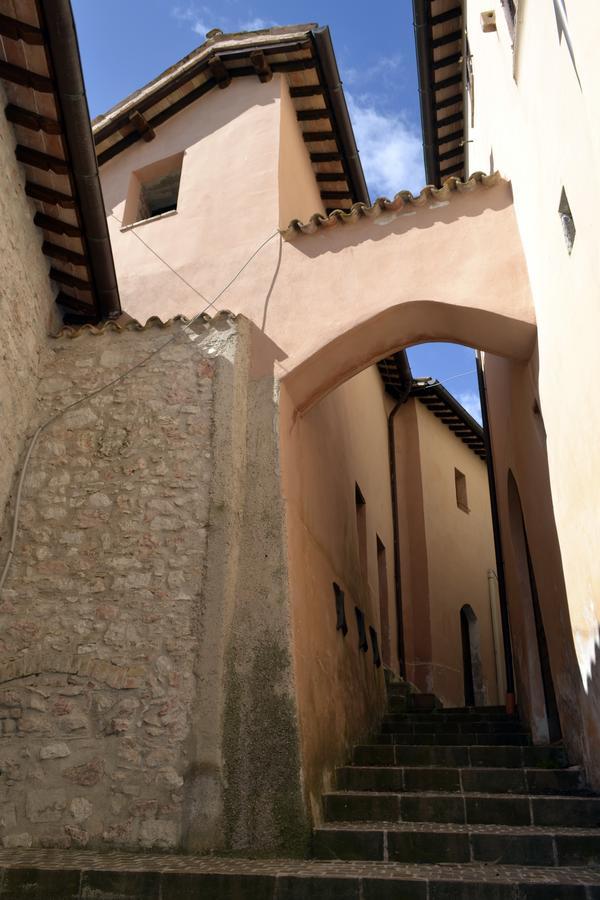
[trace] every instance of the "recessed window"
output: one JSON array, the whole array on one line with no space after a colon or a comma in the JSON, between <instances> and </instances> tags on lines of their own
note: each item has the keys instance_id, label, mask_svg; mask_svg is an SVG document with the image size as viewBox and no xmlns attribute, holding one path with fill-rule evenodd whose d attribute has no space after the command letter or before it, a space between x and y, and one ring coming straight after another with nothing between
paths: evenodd
<instances>
[{"instance_id":1,"label":"recessed window","mask_svg":"<svg viewBox=\"0 0 600 900\"><path fill-rule=\"evenodd\" d=\"M344 638L348 632L348 628L345 611L344 593L341 589L338 584L334 582L333 585L335 599L336 615L336 630L341 631Z\"/></svg>"},{"instance_id":2,"label":"recessed window","mask_svg":"<svg viewBox=\"0 0 600 900\"><path fill-rule=\"evenodd\" d=\"M359 650L366 653L368 650L368 643L366 629L364 612L359 607L355 607L355 613L357 622L358 638L358 644Z\"/></svg>"},{"instance_id":3,"label":"recessed window","mask_svg":"<svg viewBox=\"0 0 600 900\"><path fill-rule=\"evenodd\" d=\"M560 217L565 241L569 255L572 251L576 233L575 224L566 193L563 187L561 195L558 212Z\"/></svg>"},{"instance_id":4,"label":"recessed window","mask_svg":"<svg viewBox=\"0 0 600 900\"><path fill-rule=\"evenodd\" d=\"M455 480L456 500L458 508L459 508L468 514L469 510L467 492L467 484L465 475L457 469L455 469Z\"/></svg>"},{"instance_id":5,"label":"recessed window","mask_svg":"<svg viewBox=\"0 0 600 900\"><path fill-rule=\"evenodd\" d=\"M123 224L128 225L152 219L177 210L183 155L180 153L147 166L132 173L125 209Z\"/></svg>"}]
</instances>

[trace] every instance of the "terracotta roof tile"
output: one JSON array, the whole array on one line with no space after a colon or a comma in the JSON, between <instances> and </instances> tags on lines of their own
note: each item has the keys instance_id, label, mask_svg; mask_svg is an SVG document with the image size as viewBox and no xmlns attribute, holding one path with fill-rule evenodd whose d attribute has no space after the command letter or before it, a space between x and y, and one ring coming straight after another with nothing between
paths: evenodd
<instances>
[{"instance_id":1,"label":"terracotta roof tile","mask_svg":"<svg viewBox=\"0 0 600 900\"><path fill-rule=\"evenodd\" d=\"M379 198L370 206L363 203L355 203L349 211L335 210L326 217L316 212L306 224L297 219L292 220L286 229L281 230L283 238L288 241L292 241L299 235L312 235L320 229L326 229L339 225L354 224L363 218L376 219L387 213L398 212L404 209L429 207L451 199L453 194L473 191L481 187L492 187L503 179L497 171L487 176L484 172L476 172L465 182L456 177L448 178L442 187L438 188L427 184L416 197L408 190L398 192L393 199Z\"/></svg>"}]
</instances>

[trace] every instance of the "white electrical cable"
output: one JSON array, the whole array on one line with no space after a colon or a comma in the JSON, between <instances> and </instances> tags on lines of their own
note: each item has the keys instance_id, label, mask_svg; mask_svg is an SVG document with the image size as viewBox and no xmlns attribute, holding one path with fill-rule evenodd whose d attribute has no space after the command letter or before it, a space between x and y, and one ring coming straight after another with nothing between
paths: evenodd
<instances>
[{"instance_id":1,"label":"white electrical cable","mask_svg":"<svg viewBox=\"0 0 600 900\"><path fill-rule=\"evenodd\" d=\"M115 378L60 410L36 429L28 447L20 474L15 501L15 507L8 554L0 578L0 594L3 588L14 557L19 520L22 491L31 456L41 434L54 422L70 410L90 399L112 386L118 383L133 372L140 368L175 340L179 335L175 334L148 355ZM188 329L209 307L214 305L225 292L236 280L265 245L281 232L276 230L260 244L243 265L219 293L184 326ZM151 247L143 242L156 256L170 268L166 262L159 257ZM196 293L201 293L185 282Z\"/></svg>"}]
</instances>

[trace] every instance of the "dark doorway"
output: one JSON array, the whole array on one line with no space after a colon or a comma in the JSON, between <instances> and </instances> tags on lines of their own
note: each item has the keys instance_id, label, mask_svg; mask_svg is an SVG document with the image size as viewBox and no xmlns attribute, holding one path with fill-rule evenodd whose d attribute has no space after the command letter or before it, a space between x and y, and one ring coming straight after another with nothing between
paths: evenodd
<instances>
[{"instance_id":1,"label":"dark doorway","mask_svg":"<svg viewBox=\"0 0 600 900\"><path fill-rule=\"evenodd\" d=\"M560 741L562 735L546 637L533 565L530 552L518 487L511 471L509 471L508 486L511 526L511 534L517 562L522 590L529 594L534 617L538 650L549 738L551 742Z\"/></svg>"},{"instance_id":2,"label":"dark doorway","mask_svg":"<svg viewBox=\"0 0 600 900\"><path fill-rule=\"evenodd\" d=\"M470 625L465 606L460 610L460 617L462 644L463 662L464 693L465 706L475 706L475 694L473 677L472 654L471 650Z\"/></svg>"}]
</instances>

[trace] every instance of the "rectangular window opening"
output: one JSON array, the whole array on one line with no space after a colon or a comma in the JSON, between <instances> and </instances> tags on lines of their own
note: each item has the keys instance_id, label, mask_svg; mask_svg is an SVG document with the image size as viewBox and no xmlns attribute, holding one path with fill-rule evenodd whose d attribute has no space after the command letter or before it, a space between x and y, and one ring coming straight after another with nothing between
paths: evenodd
<instances>
[{"instance_id":1,"label":"rectangular window opening","mask_svg":"<svg viewBox=\"0 0 600 900\"><path fill-rule=\"evenodd\" d=\"M381 658L379 650L378 642L378 638L376 630L371 626L369 626L369 632L371 640L371 644L373 656L373 662L376 667L379 668L381 667Z\"/></svg>"},{"instance_id":2,"label":"rectangular window opening","mask_svg":"<svg viewBox=\"0 0 600 900\"><path fill-rule=\"evenodd\" d=\"M366 653L368 650L368 643L366 631L365 619L364 612L359 607L355 607L355 613L357 622L358 636L358 644L359 650Z\"/></svg>"},{"instance_id":3,"label":"rectangular window opening","mask_svg":"<svg viewBox=\"0 0 600 900\"><path fill-rule=\"evenodd\" d=\"M177 210L183 159L183 153L179 153L149 165L132 173L123 218L123 225L125 226L149 220Z\"/></svg>"},{"instance_id":4,"label":"rectangular window opening","mask_svg":"<svg viewBox=\"0 0 600 900\"><path fill-rule=\"evenodd\" d=\"M564 187L563 186L561 193L560 201L558 210L561 221L565 241L569 255L571 254L573 247L576 234L575 224L568 200Z\"/></svg>"},{"instance_id":5,"label":"rectangular window opening","mask_svg":"<svg viewBox=\"0 0 600 900\"><path fill-rule=\"evenodd\" d=\"M455 480L456 500L458 508L467 513L469 512L466 477L462 472L455 468Z\"/></svg>"},{"instance_id":6,"label":"rectangular window opening","mask_svg":"<svg viewBox=\"0 0 600 900\"><path fill-rule=\"evenodd\" d=\"M336 630L341 631L343 636L345 637L348 631L345 609L345 600L344 593L341 589L338 584L334 582L333 586L335 598L336 614Z\"/></svg>"}]
</instances>

